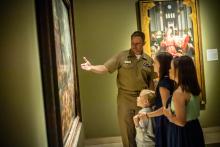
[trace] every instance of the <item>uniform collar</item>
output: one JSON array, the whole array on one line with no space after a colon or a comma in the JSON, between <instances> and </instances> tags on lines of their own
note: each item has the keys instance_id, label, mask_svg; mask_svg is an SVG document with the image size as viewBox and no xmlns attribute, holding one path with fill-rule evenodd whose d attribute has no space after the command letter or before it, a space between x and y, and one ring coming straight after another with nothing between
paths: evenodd
<instances>
[{"instance_id":1,"label":"uniform collar","mask_svg":"<svg viewBox=\"0 0 220 147\"><path fill-rule=\"evenodd\" d=\"M136 56L134 52L133 52L131 48L129 51L128 57L135 57L136 59ZM146 54L142 53L141 58L144 58L145 60L145 55Z\"/></svg>"},{"instance_id":2,"label":"uniform collar","mask_svg":"<svg viewBox=\"0 0 220 147\"><path fill-rule=\"evenodd\" d=\"M143 52L141 56L141 59L145 59L143 60L147 61L147 64L152 65L153 63L153 61L151 57L145 53ZM130 49L127 57L130 58L135 58L136 59L135 53Z\"/></svg>"},{"instance_id":3,"label":"uniform collar","mask_svg":"<svg viewBox=\"0 0 220 147\"><path fill-rule=\"evenodd\" d=\"M142 56L143 59L148 60L149 58L149 56L147 54L143 53Z\"/></svg>"},{"instance_id":4,"label":"uniform collar","mask_svg":"<svg viewBox=\"0 0 220 147\"><path fill-rule=\"evenodd\" d=\"M132 49L130 49L128 55L128 57L136 57L134 51L133 53Z\"/></svg>"}]
</instances>

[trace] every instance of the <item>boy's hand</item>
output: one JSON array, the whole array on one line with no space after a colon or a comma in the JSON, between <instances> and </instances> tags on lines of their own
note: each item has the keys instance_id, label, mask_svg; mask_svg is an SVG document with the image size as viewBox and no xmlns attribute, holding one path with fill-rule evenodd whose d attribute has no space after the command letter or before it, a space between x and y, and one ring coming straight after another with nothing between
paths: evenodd
<instances>
[{"instance_id":1,"label":"boy's hand","mask_svg":"<svg viewBox=\"0 0 220 147\"><path fill-rule=\"evenodd\" d=\"M135 126L136 127L140 126L139 125L140 118L139 118L138 114L134 116L133 119Z\"/></svg>"}]
</instances>

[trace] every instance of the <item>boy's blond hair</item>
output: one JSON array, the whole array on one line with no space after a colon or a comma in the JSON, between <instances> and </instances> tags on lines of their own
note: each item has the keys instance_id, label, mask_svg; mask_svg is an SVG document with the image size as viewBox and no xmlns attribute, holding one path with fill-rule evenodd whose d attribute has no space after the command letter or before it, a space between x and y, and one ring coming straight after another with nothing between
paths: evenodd
<instances>
[{"instance_id":1,"label":"boy's blond hair","mask_svg":"<svg viewBox=\"0 0 220 147\"><path fill-rule=\"evenodd\" d=\"M142 89L144 90L140 90L142 91L140 92L144 98L146 98L151 106L154 104L156 95L155 96L155 92L151 90L146 89Z\"/></svg>"}]
</instances>

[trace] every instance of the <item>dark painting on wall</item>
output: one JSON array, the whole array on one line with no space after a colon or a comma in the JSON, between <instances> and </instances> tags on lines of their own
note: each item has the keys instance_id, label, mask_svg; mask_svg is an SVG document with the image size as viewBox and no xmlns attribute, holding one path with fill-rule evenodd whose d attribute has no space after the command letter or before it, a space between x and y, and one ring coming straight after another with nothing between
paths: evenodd
<instances>
[{"instance_id":1,"label":"dark painting on wall","mask_svg":"<svg viewBox=\"0 0 220 147\"><path fill-rule=\"evenodd\" d=\"M74 145L76 140L77 136L81 127L81 115L80 110L79 89L76 56L76 52L73 17L73 0L37 0L36 3L37 20L38 30L38 36L40 52L42 77L44 96L46 121L47 125L47 129L48 143L50 147L69 147Z\"/></svg>"},{"instance_id":2,"label":"dark painting on wall","mask_svg":"<svg viewBox=\"0 0 220 147\"><path fill-rule=\"evenodd\" d=\"M53 4L54 28L55 44L57 69L59 98L60 104L61 121L62 131L62 136L64 140L65 141L72 123L75 116L74 91L74 81L75 81L73 72L72 49L69 21L67 8L62 0L56 0Z\"/></svg>"},{"instance_id":3,"label":"dark painting on wall","mask_svg":"<svg viewBox=\"0 0 220 147\"><path fill-rule=\"evenodd\" d=\"M144 47L145 52L149 55L154 58L155 54L158 52L164 51L168 52L174 56L179 56L186 55L191 56L195 63L200 86L202 90L201 95L202 99L201 103L202 105L206 103L205 92L205 88L203 68L202 47L200 25L198 4L198 0L157 0L153 1L149 0L143 0L139 2L140 18L141 30L145 33L146 37L146 44Z\"/></svg>"}]
</instances>

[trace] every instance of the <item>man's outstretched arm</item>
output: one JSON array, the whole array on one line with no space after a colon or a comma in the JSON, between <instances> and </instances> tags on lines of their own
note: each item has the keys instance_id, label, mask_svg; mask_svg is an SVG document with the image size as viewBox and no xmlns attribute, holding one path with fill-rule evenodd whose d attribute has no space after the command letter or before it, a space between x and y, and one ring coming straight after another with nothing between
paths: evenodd
<instances>
[{"instance_id":1,"label":"man's outstretched arm","mask_svg":"<svg viewBox=\"0 0 220 147\"><path fill-rule=\"evenodd\" d=\"M94 73L103 74L108 72L108 69L103 65L93 65L90 63L91 62L87 60L86 57L83 57L83 58L85 62L81 64L81 68L84 70L93 72Z\"/></svg>"}]
</instances>

